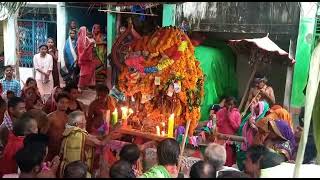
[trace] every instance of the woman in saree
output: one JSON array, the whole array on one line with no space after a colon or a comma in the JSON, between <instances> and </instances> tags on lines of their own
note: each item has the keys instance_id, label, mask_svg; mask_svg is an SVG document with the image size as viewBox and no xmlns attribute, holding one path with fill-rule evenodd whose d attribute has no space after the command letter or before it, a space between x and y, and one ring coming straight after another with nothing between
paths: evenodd
<instances>
[{"instance_id":1,"label":"woman in saree","mask_svg":"<svg viewBox=\"0 0 320 180\"><path fill-rule=\"evenodd\" d=\"M61 74L64 80L67 81L74 79L75 81L75 72L76 64L78 59L77 52L77 44L76 31L74 30L70 30L69 32L69 36L64 47L64 57L62 61L61 59Z\"/></svg>"},{"instance_id":2,"label":"woman in saree","mask_svg":"<svg viewBox=\"0 0 320 180\"><path fill-rule=\"evenodd\" d=\"M297 146L294 135L291 128L287 122L283 120L279 119L274 120L267 118L265 118L265 119L257 123L258 132L256 136L255 137L254 143L257 144L262 144L269 148L270 149L282 155L286 158L287 161L290 161L295 160L296 150L297 150Z\"/></svg>"},{"instance_id":3,"label":"woman in saree","mask_svg":"<svg viewBox=\"0 0 320 180\"><path fill-rule=\"evenodd\" d=\"M227 97L225 101L225 107L224 107L217 112L217 130L219 133L226 134L234 135L238 129L240 125L241 120L241 116L239 111L236 107L236 101L234 97ZM232 143L224 142L222 143L226 143L225 148L226 146L226 150L227 156L225 165L230 167L235 164L236 160L236 155L234 151L233 145Z\"/></svg>"},{"instance_id":4,"label":"woman in saree","mask_svg":"<svg viewBox=\"0 0 320 180\"><path fill-rule=\"evenodd\" d=\"M91 40L87 35L87 29L85 26L81 26L79 30L77 43L78 55L78 64L80 68L80 76L78 85L81 89L85 88L89 86L95 86L95 72L96 62L94 57L93 56L94 41Z\"/></svg>"},{"instance_id":5,"label":"woman in saree","mask_svg":"<svg viewBox=\"0 0 320 180\"><path fill-rule=\"evenodd\" d=\"M292 118L289 112L281 106L279 105L274 105L274 107L273 105L269 111L270 113L266 116L270 118L268 119L274 119L272 120L280 119L286 121L292 130L293 130L293 123Z\"/></svg>"},{"instance_id":6,"label":"woman in saree","mask_svg":"<svg viewBox=\"0 0 320 180\"><path fill-rule=\"evenodd\" d=\"M55 99L57 98L58 94L62 92L62 88L58 87L55 87L52 91L50 98L47 100L43 109L43 111L47 113L47 114L51 114L49 113L56 111L57 107L56 105L56 101Z\"/></svg>"},{"instance_id":7,"label":"woman in saree","mask_svg":"<svg viewBox=\"0 0 320 180\"><path fill-rule=\"evenodd\" d=\"M59 86L60 86L59 76L58 61L58 51L56 47L55 48L55 44L53 38L48 38L47 41L48 50L48 54L50 54L52 56L53 60L53 67L52 72L54 87Z\"/></svg>"},{"instance_id":8,"label":"woman in saree","mask_svg":"<svg viewBox=\"0 0 320 180\"><path fill-rule=\"evenodd\" d=\"M246 158L246 153L245 153L248 147L250 147L253 143L254 137L258 130L255 124L261 120L265 116L269 109L269 104L265 101L261 101L257 102L253 102L251 107L251 111L242 121L240 125L240 127L237 133L238 136L242 136L245 138L245 142L241 144L237 144L237 163L240 170L244 168L243 162Z\"/></svg>"},{"instance_id":9,"label":"woman in saree","mask_svg":"<svg viewBox=\"0 0 320 180\"><path fill-rule=\"evenodd\" d=\"M98 24L94 24L92 28L92 33L96 43L95 52L96 56L99 61L99 63L97 67L96 68L96 76L97 81L102 83L106 85L110 89L112 88L111 83L112 80L111 79L112 72L110 63L108 58L107 57L107 48L106 37L101 31L101 26Z\"/></svg>"},{"instance_id":10,"label":"woman in saree","mask_svg":"<svg viewBox=\"0 0 320 180\"><path fill-rule=\"evenodd\" d=\"M103 65L104 63L105 65L107 50L106 44L107 45L105 38L105 35L101 32L101 28L99 24L94 24L92 28L92 33L94 40L95 38L96 44L96 54L99 59Z\"/></svg>"}]
</instances>

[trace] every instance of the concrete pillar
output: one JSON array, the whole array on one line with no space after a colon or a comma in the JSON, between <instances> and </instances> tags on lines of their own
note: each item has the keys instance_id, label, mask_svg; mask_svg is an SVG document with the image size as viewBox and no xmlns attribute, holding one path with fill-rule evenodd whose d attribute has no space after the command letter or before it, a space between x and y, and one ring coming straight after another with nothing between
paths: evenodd
<instances>
[{"instance_id":1,"label":"concrete pillar","mask_svg":"<svg viewBox=\"0 0 320 180\"><path fill-rule=\"evenodd\" d=\"M18 31L17 22L17 17L18 13L14 14L13 14L6 19L3 23L3 28L4 46L4 54L5 58L4 65L16 65L17 57L17 52L16 48L18 35L17 33Z\"/></svg>"},{"instance_id":2,"label":"concrete pillar","mask_svg":"<svg viewBox=\"0 0 320 180\"><path fill-rule=\"evenodd\" d=\"M57 18L56 22L57 26L56 25L57 31L57 41L58 57L59 57L58 61L58 65L59 71L60 72L60 62L63 61L64 61L64 52L63 54L64 47L66 40L66 34L67 18L65 4L65 2L57 2L56 9L56 14ZM59 72L59 74L59 77L61 85L63 86L63 81Z\"/></svg>"},{"instance_id":3,"label":"concrete pillar","mask_svg":"<svg viewBox=\"0 0 320 180\"><path fill-rule=\"evenodd\" d=\"M176 8L176 4L164 4L163 7L163 15L162 24L163 28L165 26L175 26L175 20Z\"/></svg>"},{"instance_id":4,"label":"concrete pillar","mask_svg":"<svg viewBox=\"0 0 320 180\"><path fill-rule=\"evenodd\" d=\"M63 49L65 44L66 38L66 31L67 18L66 13L65 2L58 2L57 5L56 9L57 19L56 23L57 25L57 48L59 52L59 60L61 61L63 57Z\"/></svg>"},{"instance_id":5,"label":"concrete pillar","mask_svg":"<svg viewBox=\"0 0 320 180\"><path fill-rule=\"evenodd\" d=\"M109 55L111 52L112 46L114 42L116 35L116 15L117 14L113 13L108 12L107 15L107 54Z\"/></svg>"}]
</instances>

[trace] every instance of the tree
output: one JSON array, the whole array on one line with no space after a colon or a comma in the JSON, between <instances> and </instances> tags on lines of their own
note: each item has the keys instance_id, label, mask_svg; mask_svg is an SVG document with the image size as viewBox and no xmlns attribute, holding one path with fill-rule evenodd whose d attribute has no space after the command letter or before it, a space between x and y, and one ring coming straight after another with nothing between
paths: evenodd
<instances>
[{"instance_id":1,"label":"tree","mask_svg":"<svg viewBox=\"0 0 320 180\"><path fill-rule=\"evenodd\" d=\"M6 12L10 15L14 14L21 8L26 6L27 2L0 2L0 11L5 11L3 10L8 11Z\"/></svg>"},{"instance_id":2,"label":"tree","mask_svg":"<svg viewBox=\"0 0 320 180\"><path fill-rule=\"evenodd\" d=\"M15 27L19 27L18 26L17 19L19 13L19 9L25 7L27 3L28 2L0 2L0 12L2 12L3 16L14 16L15 22ZM19 33L18 28L16 28L16 38L17 36L16 43L16 48L15 46L17 56L16 57L16 63L15 67L16 77L18 79L20 79L19 70L20 54L18 53L19 51Z\"/></svg>"}]
</instances>

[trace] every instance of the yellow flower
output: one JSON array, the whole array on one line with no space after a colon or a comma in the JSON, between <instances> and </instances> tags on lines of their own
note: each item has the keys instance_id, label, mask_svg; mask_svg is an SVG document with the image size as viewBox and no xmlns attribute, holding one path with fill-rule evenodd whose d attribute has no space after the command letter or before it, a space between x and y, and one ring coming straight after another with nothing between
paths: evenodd
<instances>
[{"instance_id":1,"label":"yellow flower","mask_svg":"<svg viewBox=\"0 0 320 180\"><path fill-rule=\"evenodd\" d=\"M186 41L182 41L179 47L178 46L178 51L184 52L188 46L188 42Z\"/></svg>"}]
</instances>

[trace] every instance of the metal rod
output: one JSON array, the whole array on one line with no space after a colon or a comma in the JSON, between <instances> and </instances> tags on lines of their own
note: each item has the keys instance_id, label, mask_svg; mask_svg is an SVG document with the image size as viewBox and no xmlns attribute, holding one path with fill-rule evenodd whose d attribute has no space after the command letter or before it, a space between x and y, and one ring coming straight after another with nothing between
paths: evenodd
<instances>
[{"instance_id":1,"label":"metal rod","mask_svg":"<svg viewBox=\"0 0 320 180\"><path fill-rule=\"evenodd\" d=\"M18 19L18 21L25 21L30 22L34 21L41 22L52 23L56 23L56 21L51 21L41 20L33 19L35 20L25 19Z\"/></svg>"},{"instance_id":2,"label":"metal rod","mask_svg":"<svg viewBox=\"0 0 320 180\"><path fill-rule=\"evenodd\" d=\"M159 15L153 14L146 14L142 13L128 12L124 12L109 10L99 10L97 11L104 12L116 13L125 14L139 15L152 16L157 16Z\"/></svg>"},{"instance_id":3,"label":"metal rod","mask_svg":"<svg viewBox=\"0 0 320 180\"><path fill-rule=\"evenodd\" d=\"M67 7L76 8L85 9L89 9L90 7L86 6L88 7L76 6L71 6L67 5L66 6L62 6L60 7L65 7L69 8ZM101 7L91 7L93 9L98 9Z\"/></svg>"}]
</instances>

